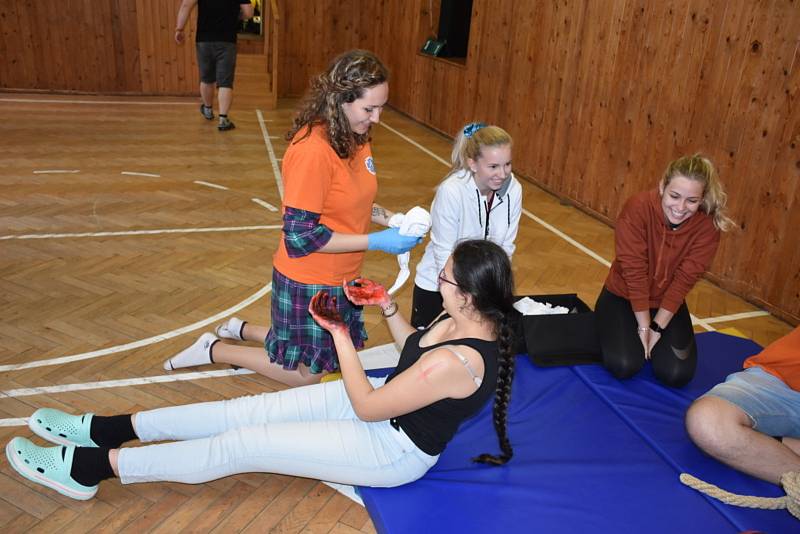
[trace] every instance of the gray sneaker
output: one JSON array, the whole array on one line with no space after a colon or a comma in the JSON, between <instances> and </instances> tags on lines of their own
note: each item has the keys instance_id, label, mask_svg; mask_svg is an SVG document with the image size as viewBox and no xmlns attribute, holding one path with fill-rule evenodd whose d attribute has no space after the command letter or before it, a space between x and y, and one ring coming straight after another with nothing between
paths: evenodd
<instances>
[{"instance_id":1,"label":"gray sneaker","mask_svg":"<svg viewBox=\"0 0 800 534\"><path fill-rule=\"evenodd\" d=\"M203 116L204 118L208 120L212 120L214 119L213 108L209 106L208 107L201 103L200 108L200 112Z\"/></svg>"},{"instance_id":2,"label":"gray sneaker","mask_svg":"<svg viewBox=\"0 0 800 534\"><path fill-rule=\"evenodd\" d=\"M231 130L235 128L235 124L226 117L220 116L218 126L218 130L222 131Z\"/></svg>"}]
</instances>

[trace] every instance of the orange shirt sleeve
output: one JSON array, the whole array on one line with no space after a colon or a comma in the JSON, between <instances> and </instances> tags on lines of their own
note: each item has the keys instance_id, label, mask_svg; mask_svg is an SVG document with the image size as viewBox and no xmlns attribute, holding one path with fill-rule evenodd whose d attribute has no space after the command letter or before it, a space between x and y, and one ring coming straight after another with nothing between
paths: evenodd
<instances>
[{"instance_id":1,"label":"orange shirt sleeve","mask_svg":"<svg viewBox=\"0 0 800 534\"><path fill-rule=\"evenodd\" d=\"M287 151L283 164L284 194L283 205L316 213L321 214L332 183L332 173L330 157L326 150L333 151L328 147L323 145L312 135L298 142Z\"/></svg>"}]
</instances>

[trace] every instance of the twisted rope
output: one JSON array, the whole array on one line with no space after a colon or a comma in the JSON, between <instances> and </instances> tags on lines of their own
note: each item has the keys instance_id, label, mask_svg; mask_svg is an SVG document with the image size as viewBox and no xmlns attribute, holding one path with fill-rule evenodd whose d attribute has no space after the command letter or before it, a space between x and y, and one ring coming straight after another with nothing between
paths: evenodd
<instances>
[{"instance_id":1,"label":"twisted rope","mask_svg":"<svg viewBox=\"0 0 800 534\"><path fill-rule=\"evenodd\" d=\"M682 473L679 478L682 483L700 492L715 498L727 504L743 507L774 510L779 509L787 509L795 518L800 519L800 472L786 472L781 477L781 484L786 494L782 497L772 498L742 495L731 493L686 473Z\"/></svg>"}]
</instances>

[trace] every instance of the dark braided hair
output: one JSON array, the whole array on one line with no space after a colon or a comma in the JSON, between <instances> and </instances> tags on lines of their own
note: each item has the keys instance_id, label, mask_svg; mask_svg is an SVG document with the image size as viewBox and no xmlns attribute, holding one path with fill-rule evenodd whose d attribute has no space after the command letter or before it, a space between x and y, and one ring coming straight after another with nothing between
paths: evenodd
<instances>
[{"instance_id":1,"label":"dark braided hair","mask_svg":"<svg viewBox=\"0 0 800 534\"><path fill-rule=\"evenodd\" d=\"M509 461L513 455L513 449L507 435L507 416L514 370L513 338L514 334L510 321L514 300L513 296L514 284L510 261L504 250L496 244L487 240L470 240L459 243L453 251L453 276L461 291L472 296L472 306L485 318L492 322L499 347L499 355L496 391L493 412L493 421L502 454L496 455L485 453L478 456L472 461L496 465L502 465Z\"/></svg>"},{"instance_id":2,"label":"dark braided hair","mask_svg":"<svg viewBox=\"0 0 800 534\"><path fill-rule=\"evenodd\" d=\"M337 56L328 67L326 71L313 78L309 89L294 120L293 125L284 138L288 141L292 141L298 132L307 126L306 131L298 141L310 135L312 125L325 125L330 145L341 159L353 157L358 148L369 141L369 133L359 134L353 132L341 104L351 103L363 96L365 89L380 85L388 80L388 71L381 61L372 53L364 50L355 49Z\"/></svg>"}]
</instances>

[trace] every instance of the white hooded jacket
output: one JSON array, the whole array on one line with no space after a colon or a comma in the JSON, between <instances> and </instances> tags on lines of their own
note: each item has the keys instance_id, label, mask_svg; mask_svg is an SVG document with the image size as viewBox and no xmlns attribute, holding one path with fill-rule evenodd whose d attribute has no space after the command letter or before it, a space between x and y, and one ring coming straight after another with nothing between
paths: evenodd
<instances>
[{"instance_id":1,"label":"white hooded jacket","mask_svg":"<svg viewBox=\"0 0 800 534\"><path fill-rule=\"evenodd\" d=\"M491 210L487 212L488 204L486 195L481 195L470 171L462 170L448 176L439 186L431 206L432 227L430 233L430 240L426 247L423 258L416 267L415 284L422 289L430 291L438 291L438 275L455 246L458 242L468 239L489 239L501 246L511 258L515 249L515 240L518 232L521 209L522 188L518 180L511 174L500 190L496 191Z\"/></svg>"}]
</instances>

